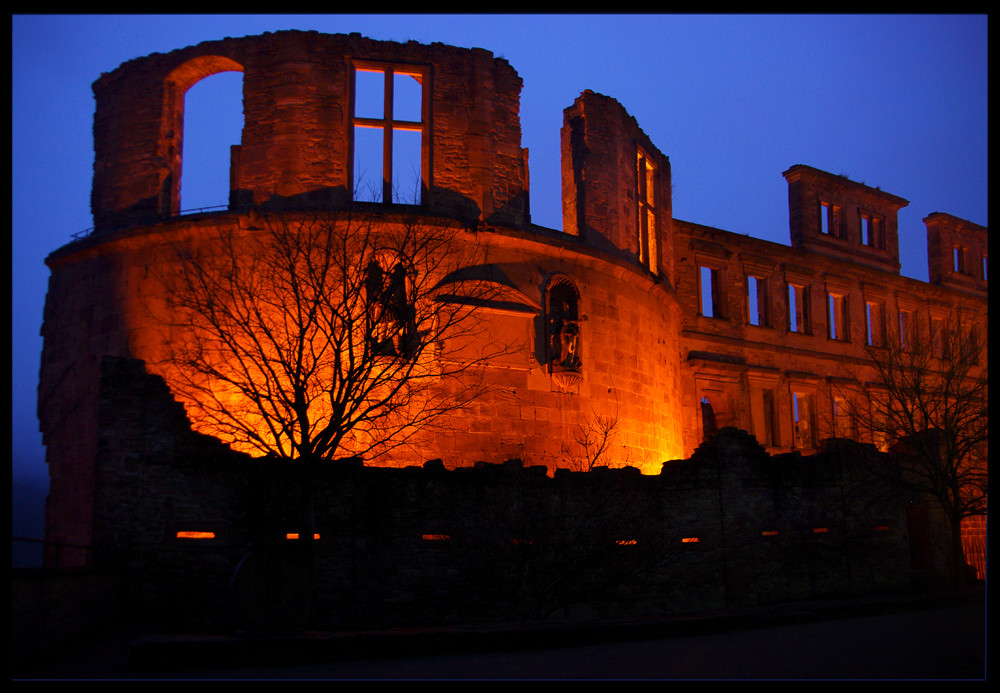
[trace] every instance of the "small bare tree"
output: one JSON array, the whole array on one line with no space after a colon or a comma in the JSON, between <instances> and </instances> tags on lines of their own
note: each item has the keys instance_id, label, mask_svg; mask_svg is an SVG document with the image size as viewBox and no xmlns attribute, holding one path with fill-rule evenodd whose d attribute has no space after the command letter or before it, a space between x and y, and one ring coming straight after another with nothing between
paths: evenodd
<instances>
[{"instance_id":1,"label":"small bare tree","mask_svg":"<svg viewBox=\"0 0 1000 693\"><path fill-rule=\"evenodd\" d=\"M483 265L483 251L461 227L420 225L414 219L292 213L261 216L259 227L226 232L217 241L179 250L178 261L164 277L168 298L169 349L158 367L177 396L186 404L196 429L215 436L244 451L284 459L323 461L349 456L371 458L390 452L429 430L482 394L484 365L511 348L488 336L475 311L491 297L493 283L467 270L457 281L456 272Z\"/></svg>"},{"instance_id":2,"label":"small bare tree","mask_svg":"<svg viewBox=\"0 0 1000 693\"><path fill-rule=\"evenodd\" d=\"M856 437L890 451L889 464L876 469L880 478L894 487L934 497L950 523L952 546L951 566L955 581L964 581L965 561L961 537L962 519L986 513L988 466L988 364L984 338L975 329L953 322L944 321L928 330L887 331L885 346L868 347L870 377L860 376L853 387L841 393L840 404L846 408L846 422Z\"/></svg>"},{"instance_id":3,"label":"small bare tree","mask_svg":"<svg viewBox=\"0 0 1000 693\"><path fill-rule=\"evenodd\" d=\"M573 468L582 471L591 471L596 467L618 465L624 466L628 464L627 455L625 459L614 459L616 444L620 430L620 421L617 413L604 415L595 412L578 425L573 433L574 448L567 444L563 444L563 453L573 462Z\"/></svg>"},{"instance_id":4,"label":"small bare tree","mask_svg":"<svg viewBox=\"0 0 1000 693\"><path fill-rule=\"evenodd\" d=\"M571 469L578 471L591 471L597 466L628 466L630 456L624 446L621 446L622 457L615 460L615 449L621 430L617 392L615 389L613 413L602 414L593 409L576 427L572 434L574 445L567 443L562 444L562 454L571 462Z\"/></svg>"}]
</instances>

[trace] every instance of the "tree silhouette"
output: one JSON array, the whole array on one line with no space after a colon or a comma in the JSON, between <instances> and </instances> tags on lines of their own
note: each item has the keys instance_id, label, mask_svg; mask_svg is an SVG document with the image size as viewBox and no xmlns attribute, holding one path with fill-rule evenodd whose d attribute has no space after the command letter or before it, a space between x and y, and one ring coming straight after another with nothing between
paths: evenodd
<instances>
[{"instance_id":1,"label":"tree silhouette","mask_svg":"<svg viewBox=\"0 0 1000 693\"><path fill-rule=\"evenodd\" d=\"M984 339L976 329L951 320L921 331L912 326L904 332L888 330L884 346L869 346L868 378L862 374L850 388L842 391L843 423L851 428L851 435L889 452L883 464L874 469L878 479L891 487L934 497L949 521L952 543L951 568L954 581L963 582L966 564L961 539L961 525L963 518L986 513L988 465L988 357Z\"/></svg>"},{"instance_id":2,"label":"tree silhouette","mask_svg":"<svg viewBox=\"0 0 1000 693\"><path fill-rule=\"evenodd\" d=\"M453 279L459 269L482 266L484 252L467 230L442 224L427 227L408 217L286 214L261 215L252 227L226 230L217 241L185 246L163 278L168 299L166 353L157 367L187 408L195 428L250 454L313 461L385 455L431 430L482 393L485 364L511 348L485 336L486 327L475 313L492 296L494 283L466 271L459 282Z\"/></svg>"}]
</instances>

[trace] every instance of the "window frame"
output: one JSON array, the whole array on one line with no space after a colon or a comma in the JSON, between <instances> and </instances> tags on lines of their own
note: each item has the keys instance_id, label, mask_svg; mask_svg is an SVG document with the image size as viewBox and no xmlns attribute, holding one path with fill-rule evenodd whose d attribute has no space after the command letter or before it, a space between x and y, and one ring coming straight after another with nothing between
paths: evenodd
<instances>
[{"instance_id":1,"label":"window frame","mask_svg":"<svg viewBox=\"0 0 1000 693\"><path fill-rule=\"evenodd\" d=\"M872 347L886 347L886 305L884 300L878 300L873 299L865 301L865 345Z\"/></svg>"},{"instance_id":2,"label":"window frame","mask_svg":"<svg viewBox=\"0 0 1000 693\"><path fill-rule=\"evenodd\" d=\"M358 192L355 188L356 128L374 128L382 130L382 183L381 200L374 200L385 204L404 204L414 206L426 204L428 192L431 188L431 74L429 66L413 64L359 60L351 60L349 64L350 91L348 140L348 180L351 187L350 196L354 202L372 202L372 200L359 199ZM412 203L396 201L393 186L393 171L394 133L404 131L421 133L420 169L420 199ZM420 121L398 119L393 116L394 99L394 78L396 74L412 76L421 87ZM380 72L384 74L382 105L382 117L358 116L356 112L358 91L357 76L358 72Z\"/></svg>"},{"instance_id":3,"label":"window frame","mask_svg":"<svg viewBox=\"0 0 1000 693\"><path fill-rule=\"evenodd\" d=\"M828 338L833 341L846 342L850 340L849 293L827 289L827 304Z\"/></svg>"},{"instance_id":4,"label":"window frame","mask_svg":"<svg viewBox=\"0 0 1000 693\"><path fill-rule=\"evenodd\" d=\"M637 150L636 185L637 211L637 235L639 262L654 274L658 274L658 255L657 230L659 218L656 196L658 187L658 167L640 146Z\"/></svg>"},{"instance_id":5,"label":"window frame","mask_svg":"<svg viewBox=\"0 0 1000 693\"><path fill-rule=\"evenodd\" d=\"M787 308L787 328L789 332L794 334L811 335L812 333L810 300L811 286L807 283L797 283L793 281L786 281L787 292L786 299L788 303ZM791 300L792 296L796 298L794 309ZM793 330L792 321L793 316L795 320L795 327Z\"/></svg>"},{"instance_id":6,"label":"window frame","mask_svg":"<svg viewBox=\"0 0 1000 693\"><path fill-rule=\"evenodd\" d=\"M747 273L745 279L746 296L747 324L756 327L768 328L772 327L771 318L770 291L767 278L756 273ZM756 311L752 311L751 297L755 298L756 304ZM751 292L751 278L753 282L755 291ZM757 323L752 319L756 317Z\"/></svg>"},{"instance_id":7,"label":"window frame","mask_svg":"<svg viewBox=\"0 0 1000 693\"><path fill-rule=\"evenodd\" d=\"M885 246L885 226L884 217L864 210L859 210L860 242L863 246L879 250L883 250Z\"/></svg>"},{"instance_id":8,"label":"window frame","mask_svg":"<svg viewBox=\"0 0 1000 693\"><path fill-rule=\"evenodd\" d=\"M713 261L707 258L697 260L698 315L712 319L729 320L728 302L727 269L723 263ZM706 270L708 273L709 295L705 296ZM705 311L706 305L710 305L712 313L708 315Z\"/></svg>"},{"instance_id":9,"label":"window frame","mask_svg":"<svg viewBox=\"0 0 1000 693\"><path fill-rule=\"evenodd\" d=\"M843 210L842 206L826 200L819 200L819 231L820 235L837 238L842 238L844 234L843 223Z\"/></svg>"}]
</instances>

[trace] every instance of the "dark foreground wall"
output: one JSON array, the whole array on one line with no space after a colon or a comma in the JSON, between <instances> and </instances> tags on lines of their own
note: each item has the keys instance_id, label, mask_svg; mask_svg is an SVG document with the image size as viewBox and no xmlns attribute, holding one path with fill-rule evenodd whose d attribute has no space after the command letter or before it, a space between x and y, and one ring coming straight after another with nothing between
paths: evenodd
<instances>
[{"instance_id":1,"label":"dark foreground wall","mask_svg":"<svg viewBox=\"0 0 1000 693\"><path fill-rule=\"evenodd\" d=\"M101 431L95 499L94 561L123 568L129 614L185 628L354 628L555 618L649 616L838 595L905 589L917 577L934 577L936 563L913 565L906 504L865 482L865 460L876 454L871 448L834 440L821 454L769 456L749 433L724 428L686 460L667 462L659 476L643 475L631 468L547 474L544 467L525 466L519 460L448 470L440 460L402 469L364 467L359 461L339 461L314 468L235 455L212 440L191 434L183 413L159 379L147 376L138 362L109 358L104 365ZM937 554L939 540L933 524L921 547Z\"/></svg>"}]
</instances>

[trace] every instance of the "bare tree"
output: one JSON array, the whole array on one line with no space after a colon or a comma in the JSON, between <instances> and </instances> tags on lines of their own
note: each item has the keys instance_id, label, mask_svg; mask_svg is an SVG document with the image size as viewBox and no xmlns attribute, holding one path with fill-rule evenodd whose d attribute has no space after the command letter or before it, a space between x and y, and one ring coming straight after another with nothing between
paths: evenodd
<instances>
[{"instance_id":1,"label":"bare tree","mask_svg":"<svg viewBox=\"0 0 1000 693\"><path fill-rule=\"evenodd\" d=\"M629 459L628 451L622 446L623 458L615 460L615 449L620 433L620 422L616 392L615 399L615 408L613 413L603 414L594 411L575 427L573 434L574 447L568 444L562 445L562 451L572 463L572 468L578 471L590 471L599 466L628 465Z\"/></svg>"},{"instance_id":2,"label":"bare tree","mask_svg":"<svg viewBox=\"0 0 1000 693\"><path fill-rule=\"evenodd\" d=\"M853 387L841 392L840 405L854 436L891 452L887 464L876 469L881 479L901 489L931 496L936 500L950 523L952 546L951 566L955 580L964 581L965 561L961 537L962 519L986 513L988 465L988 364L984 338L975 329L952 321L943 321L927 330L888 331L885 345L868 347L870 377L859 377Z\"/></svg>"},{"instance_id":3,"label":"bare tree","mask_svg":"<svg viewBox=\"0 0 1000 693\"><path fill-rule=\"evenodd\" d=\"M484 266L483 250L462 227L424 226L412 219L292 213L261 216L259 227L227 231L216 241L178 251L178 261L164 276L168 297L169 350L158 367L191 415L195 428L253 454L308 461L383 455L427 432L482 393L484 365L510 348L487 335L475 311L491 298L493 283L468 269Z\"/></svg>"}]
</instances>

